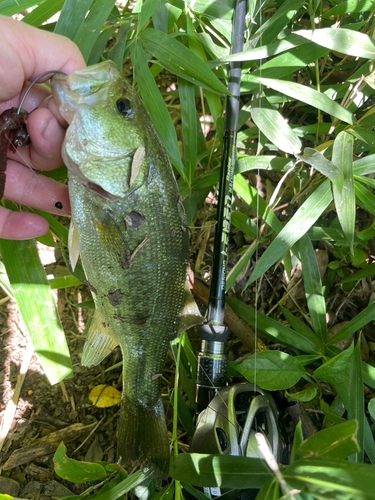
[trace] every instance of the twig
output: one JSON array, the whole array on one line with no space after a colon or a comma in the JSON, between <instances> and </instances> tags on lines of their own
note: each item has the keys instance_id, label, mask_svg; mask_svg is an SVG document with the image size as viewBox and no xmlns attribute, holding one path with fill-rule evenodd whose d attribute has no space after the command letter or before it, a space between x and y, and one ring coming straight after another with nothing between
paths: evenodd
<instances>
[{"instance_id":1,"label":"twig","mask_svg":"<svg viewBox=\"0 0 375 500\"><path fill-rule=\"evenodd\" d=\"M8 434L14 418L18 403L19 396L21 391L24 380L29 367L34 350L33 346L30 340L28 340L24 357L17 380L12 398L8 401L0 426L0 452Z\"/></svg>"},{"instance_id":2,"label":"twig","mask_svg":"<svg viewBox=\"0 0 375 500\"><path fill-rule=\"evenodd\" d=\"M271 471L275 474L276 478L279 483L281 488L286 496L292 500L296 500L294 494L300 493L300 490L289 490L289 489L282 475L277 462L263 434L258 431L255 436L259 450Z\"/></svg>"}]
</instances>

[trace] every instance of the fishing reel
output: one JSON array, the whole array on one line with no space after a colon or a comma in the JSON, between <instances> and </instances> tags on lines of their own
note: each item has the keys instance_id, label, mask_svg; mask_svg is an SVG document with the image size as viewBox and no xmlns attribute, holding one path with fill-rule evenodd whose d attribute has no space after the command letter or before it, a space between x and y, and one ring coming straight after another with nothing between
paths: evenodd
<instances>
[{"instance_id":1,"label":"fishing reel","mask_svg":"<svg viewBox=\"0 0 375 500\"><path fill-rule=\"evenodd\" d=\"M212 400L206 409L199 414L195 433L190 448L190 452L200 453L242 456L254 458L263 458L258 448L255 435L258 431L264 435L274 456L279 463L282 459L283 443L279 426L277 409L271 394L255 385L248 382L243 382L221 389ZM202 489L208 498L214 499L220 496L228 500L238 499L243 500L250 500L256 497L259 489L242 490L225 490L218 488L210 488L206 487Z\"/></svg>"}]
</instances>

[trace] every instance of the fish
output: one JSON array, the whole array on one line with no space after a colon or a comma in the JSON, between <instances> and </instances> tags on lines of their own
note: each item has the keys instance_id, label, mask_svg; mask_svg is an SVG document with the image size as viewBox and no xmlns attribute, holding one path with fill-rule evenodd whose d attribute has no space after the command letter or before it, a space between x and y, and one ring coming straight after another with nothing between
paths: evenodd
<instances>
[{"instance_id":1,"label":"fish","mask_svg":"<svg viewBox=\"0 0 375 500\"><path fill-rule=\"evenodd\" d=\"M114 62L106 61L65 76L56 74L51 81L52 94L63 118L69 123L62 148L63 159L68 169L68 180L71 205L71 223L69 233L69 249L70 261L73 269L80 257L96 308L92 323L84 345L81 363L85 366L97 365L119 344L123 356L123 388L117 438L119 455L124 465L131 467L138 463L143 469L153 467L165 476L168 471L170 448L160 389L161 376L170 340L176 335L188 294L186 280L189 254L187 224L182 202L168 156L136 91L122 76Z\"/></svg>"}]
</instances>

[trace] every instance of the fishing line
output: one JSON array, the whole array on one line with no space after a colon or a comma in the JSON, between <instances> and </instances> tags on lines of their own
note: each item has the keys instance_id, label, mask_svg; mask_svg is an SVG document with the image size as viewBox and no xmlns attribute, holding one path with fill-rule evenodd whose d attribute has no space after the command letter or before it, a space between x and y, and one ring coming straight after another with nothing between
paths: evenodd
<instances>
[{"instance_id":1,"label":"fishing line","mask_svg":"<svg viewBox=\"0 0 375 500\"><path fill-rule=\"evenodd\" d=\"M257 375L257 346L258 324L258 303L259 297L258 282L258 278L255 283L254 324L254 392L256 391ZM257 238L259 238L259 196L259 188L258 184L260 177L260 169L258 164L257 172L256 189L256 218L257 234ZM260 37L260 46L262 46L262 2L260 2L259 9L259 29L261 34ZM259 81L258 94L259 92L259 106L261 109L261 99L262 85ZM257 155L259 152L259 148L261 141L261 132L259 127L258 129L258 138ZM255 250L255 266L257 265L258 259L258 254L259 240ZM262 59L259 59L259 68L260 78L262 75Z\"/></svg>"},{"instance_id":2,"label":"fishing line","mask_svg":"<svg viewBox=\"0 0 375 500\"><path fill-rule=\"evenodd\" d=\"M20 156L25 165L22 165L27 167L38 180L38 181L48 194L49 192L47 186L43 184L42 178L45 177L41 174L38 174L35 170L29 163L26 158L22 155L18 148L17 148L15 152ZM11 146L12 144L12 143L8 136L7 135L5 136L8 141Z\"/></svg>"}]
</instances>

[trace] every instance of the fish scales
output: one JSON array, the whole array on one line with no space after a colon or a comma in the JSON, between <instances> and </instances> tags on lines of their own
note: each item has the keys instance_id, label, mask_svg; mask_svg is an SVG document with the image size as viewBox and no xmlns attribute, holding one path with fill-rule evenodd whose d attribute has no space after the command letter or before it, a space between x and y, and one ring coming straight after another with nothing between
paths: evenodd
<instances>
[{"instance_id":1,"label":"fish scales","mask_svg":"<svg viewBox=\"0 0 375 500\"><path fill-rule=\"evenodd\" d=\"M74 73L68 77L56 76L52 82L53 94L65 119L70 123L63 146L63 158L69 170L69 189L72 211L72 224L70 238L70 254L74 265L79 252L96 307L94 319L83 352L83 364L91 365L100 362L116 344L120 345L123 355L123 391L118 436L118 451L125 465L137 462L144 467L155 465L165 474L168 469L169 445L163 407L160 395L160 379L170 339L176 331L177 319L184 305L188 240L185 217L174 176L166 153L134 89L126 83L113 63L105 62Z\"/></svg>"}]
</instances>

